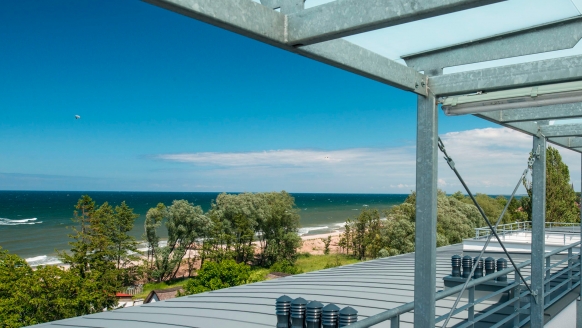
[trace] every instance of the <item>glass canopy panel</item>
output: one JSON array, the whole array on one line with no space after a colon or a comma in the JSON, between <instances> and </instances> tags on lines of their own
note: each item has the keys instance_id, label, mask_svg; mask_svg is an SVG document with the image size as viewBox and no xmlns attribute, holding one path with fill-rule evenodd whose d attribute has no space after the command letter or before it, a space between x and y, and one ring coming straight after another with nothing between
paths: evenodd
<instances>
[{"instance_id":1,"label":"glass canopy panel","mask_svg":"<svg viewBox=\"0 0 582 328\"><path fill-rule=\"evenodd\" d=\"M349 41L391 59L404 64L400 57L407 55L444 47L482 38L548 23L581 15L580 12L572 0L511 0L503 2L404 24L364 33L344 38ZM576 0L578 5L582 6L582 0Z\"/></svg>"}]
</instances>

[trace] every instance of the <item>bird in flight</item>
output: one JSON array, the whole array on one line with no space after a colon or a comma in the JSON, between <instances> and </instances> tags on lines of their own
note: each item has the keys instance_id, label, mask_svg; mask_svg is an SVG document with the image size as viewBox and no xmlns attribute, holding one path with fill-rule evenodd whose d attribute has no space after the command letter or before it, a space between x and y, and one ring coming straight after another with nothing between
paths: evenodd
<instances>
[{"instance_id":1,"label":"bird in flight","mask_svg":"<svg viewBox=\"0 0 582 328\"><path fill-rule=\"evenodd\" d=\"M80 119L81 117L79 115L75 115L75 119Z\"/></svg>"}]
</instances>

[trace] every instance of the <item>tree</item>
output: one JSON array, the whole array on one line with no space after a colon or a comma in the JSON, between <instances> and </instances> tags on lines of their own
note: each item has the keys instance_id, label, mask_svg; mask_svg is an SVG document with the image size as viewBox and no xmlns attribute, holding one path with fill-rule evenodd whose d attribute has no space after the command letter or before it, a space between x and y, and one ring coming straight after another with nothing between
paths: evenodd
<instances>
[{"instance_id":1,"label":"tree","mask_svg":"<svg viewBox=\"0 0 582 328\"><path fill-rule=\"evenodd\" d=\"M115 256L114 245L111 239L114 213L113 209L107 202L97 208L94 202L89 196L85 195L77 203L73 221L78 223L79 227L72 227L74 233L69 235L72 240L70 253L62 251L58 253L62 261L70 266L69 271L78 276L81 284L94 286L99 291L91 303L94 309L112 308L118 303L114 295L121 286L120 273L114 262ZM88 307L85 311L92 311Z\"/></svg>"},{"instance_id":2,"label":"tree","mask_svg":"<svg viewBox=\"0 0 582 328\"><path fill-rule=\"evenodd\" d=\"M364 209L356 218L347 220L345 234L346 235L344 239L348 248L352 250L353 254L361 260L363 260L368 257L377 258L378 252L382 249L381 238L379 232L382 225L380 219L380 215L377 209Z\"/></svg>"},{"instance_id":3,"label":"tree","mask_svg":"<svg viewBox=\"0 0 582 328\"><path fill-rule=\"evenodd\" d=\"M138 244L133 236L129 235L129 232L133 229L135 221L139 216L133 212L133 209L128 206L124 200L120 206L115 207L109 229L110 231L110 238L112 242L114 257L114 261L118 269L121 270L121 276L119 278L127 285L133 280L133 276L131 273L134 267L131 263L140 259L137 255L137 246Z\"/></svg>"},{"instance_id":4,"label":"tree","mask_svg":"<svg viewBox=\"0 0 582 328\"><path fill-rule=\"evenodd\" d=\"M38 267L34 270L22 259L18 257L0 249L0 321L2 327L13 328L31 325L88 314L100 312L105 308L110 307L111 295L108 291L103 290L101 285L95 279L82 278L74 271L61 269L55 266Z\"/></svg>"},{"instance_id":5,"label":"tree","mask_svg":"<svg viewBox=\"0 0 582 328\"><path fill-rule=\"evenodd\" d=\"M578 206L579 200L570 182L569 170L566 164L562 162L561 156L556 148L549 146L546 151L546 222L580 222L580 209ZM524 178L523 183L526 189L528 196L521 199L521 203L524 210L527 214L529 220L531 220L531 211L532 183Z\"/></svg>"},{"instance_id":6,"label":"tree","mask_svg":"<svg viewBox=\"0 0 582 328\"><path fill-rule=\"evenodd\" d=\"M149 274L158 281L162 281L175 277L179 269L181 263L188 249L195 243L197 238L201 237L206 235L208 230L212 228L212 223L204 214L200 206L195 206L189 203L185 200L176 200L168 207L161 203L156 207L149 210L146 215L145 229L146 231L145 236L148 242L149 247L148 258L150 264L148 268ZM164 220L168 234L167 246L160 246L159 241L159 237L156 230Z\"/></svg>"},{"instance_id":7,"label":"tree","mask_svg":"<svg viewBox=\"0 0 582 328\"><path fill-rule=\"evenodd\" d=\"M265 197L261 194L246 193L238 194L228 194L224 193L219 195L216 200L212 205L209 215L215 224L220 230L214 232L213 237L213 249L216 258L234 258L237 263L246 263L254 259L254 247L253 242L255 238L255 234L263 224L269 214L269 208Z\"/></svg>"},{"instance_id":8,"label":"tree","mask_svg":"<svg viewBox=\"0 0 582 328\"><path fill-rule=\"evenodd\" d=\"M261 248L259 261L262 266L269 266L277 262L286 261L290 263L295 263L297 256L297 250L301 245L302 241L298 234L300 217L296 208L294 198L283 190L282 192L275 192L258 194L258 197L264 197L266 202L267 208L264 219L259 221L256 234L259 240L259 244Z\"/></svg>"}]
</instances>

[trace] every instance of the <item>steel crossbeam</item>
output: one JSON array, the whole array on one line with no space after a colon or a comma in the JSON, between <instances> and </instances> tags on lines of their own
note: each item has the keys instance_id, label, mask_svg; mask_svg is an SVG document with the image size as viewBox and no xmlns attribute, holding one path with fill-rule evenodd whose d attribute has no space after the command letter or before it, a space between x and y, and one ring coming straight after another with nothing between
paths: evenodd
<instances>
[{"instance_id":1,"label":"steel crossbeam","mask_svg":"<svg viewBox=\"0 0 582 328\"><path fill-rule=\"evenodd\" d=\"M334 40L304 47L293 47L287 44L287 16L250 0L144 0L144 1L178 13L228 30L312 59L370 78L379 82L421 95L426 95L426 77L412 68L407 67L359 46L344 40ZM479 3L483 1L473 0L469 2Z\"/></svg>"},{"instance_id":2,"label":"steel crossbeam","mask_svg":"<svg viewBox=\"0 0 582 328\"><path fill-rule=\"evenodd\" d=\"M398 0L337 0L316 7L296 12L288 16L289 21L288 30L288 43L292 45L304 45L316 43L374 30L459 11L500 2L505 0L426 0L420 1Z\"/></svg>"},{"instance_id":3,"label":"steel crossbeam","mask_svg":"<svg viewBox=\"0 0 582 328\"><path fill-rule=\"evenodd\" d=\"M402 56L408 66L421 71L425 71L500 59L553 51L572 48L582 39L582 16L569 19L492 36L455 45L414 54Z\"/></svg>"},{"instance_id":4,"label":"steel crossbeam","mask_svg":"<svg viewBox=\"0 0 582 328\"><path fill-rule=\"evenodd\" d=\"M574 81L582 79L582 55L550 59L504 66L483 69L431 77L429 79L429 88L438 96L459 95L482 91L494 91L545 84Z\"/></svg>"},{"instance_id":5,"label":"steel crossbeam","mask_svg":"<svg viewBox=\"0 0 582 328\"><path fill-rule=\"evenodd\" d=\"M488 116L498 122L508 123L515 122L533 121L562 119L575 118L582 118L582 103L577 103L561 104L537 107L524 108L504 110L492 111L487 113Z\"/></svg>"}]
</instances>

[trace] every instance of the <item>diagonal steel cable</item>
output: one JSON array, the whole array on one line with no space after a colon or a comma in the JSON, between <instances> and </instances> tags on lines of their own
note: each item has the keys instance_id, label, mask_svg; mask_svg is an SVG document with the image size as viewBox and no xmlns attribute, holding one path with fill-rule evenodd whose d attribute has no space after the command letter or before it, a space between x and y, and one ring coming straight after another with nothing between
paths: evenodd
<instances>
[{"instance_id":1,"label":"diagonal steel cable","mask_svg":"<svg viewBox=\"0 0 582 328\"><path fill-rule=\"evenodd\" d=\"M493 234L502 248L504 252L510 261L514 269L517 273L524 284L532 295L534 295L534 301L536 301L536 296L517 267L514 261L507 250L504 245L490 221L476 200L455 166L454 162L451 157L447 153L445 147L442 141L439 136L438 141L438 146L440 150L444 155L448 165L453 171L463 186L485 221ZM532 157L532 159L535 159L535 153ZM533 160L529 161L533 164Z\"/></svg>"},{"instance_id":2,"label":"diagonal steel cable","mask_svg":"<svg viewBox=\"0 0 582 328\"><path fill-rule=\"evenodd\" d=\"M492 234L489 234L486 242L475 262L468 278L465 282L462 289L459 293L442 327L445 328L450 320L454 312L457 308L459 301L467 287L472 278L478 263L481 259L491 240L493 236ZM494 228L496 230L503 217L505 214L519 187L529 171L535 160L535 155L533 159L528 162L528 167L525 169L513 191L503 210L495 224Z\"/></svg>"}]
</instances>

